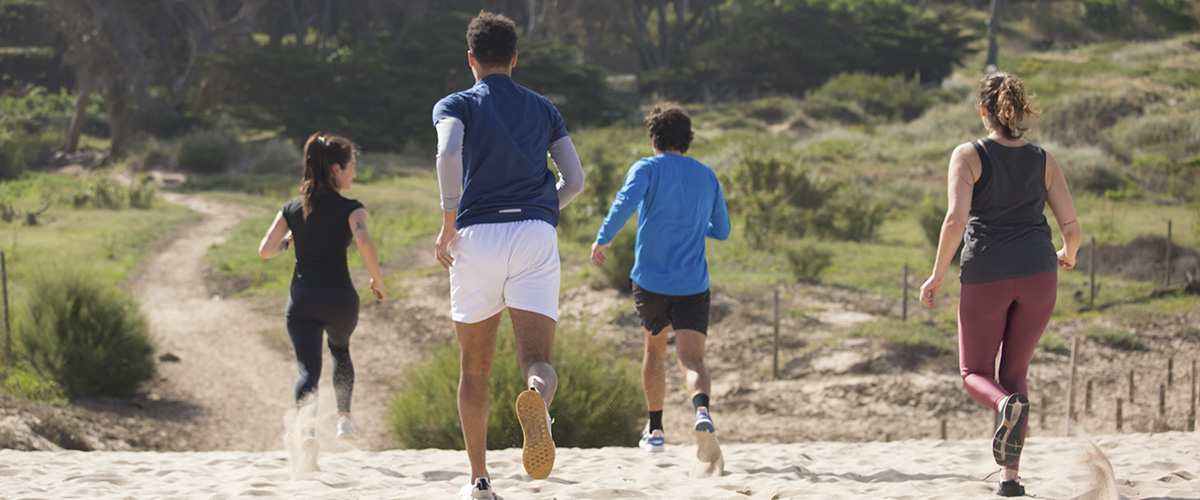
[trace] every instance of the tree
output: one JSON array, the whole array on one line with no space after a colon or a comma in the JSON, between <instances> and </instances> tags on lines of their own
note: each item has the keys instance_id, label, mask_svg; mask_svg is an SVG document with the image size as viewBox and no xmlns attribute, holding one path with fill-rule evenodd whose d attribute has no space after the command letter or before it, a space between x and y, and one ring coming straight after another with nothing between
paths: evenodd
<instances>
[{"instance_id":1,"label":"tree","mask_svg":"<svg viewBox=\"0 0 1200 500\"><path fill-rule=\"evenodd\" d=\"M996 35L998 28L998 16L1001 0L991 0L989 11L989 16L987 22L987 33L988 41L987 56L985 64L985 72L992 73L998 66L998 48L996 40Z\"/></svg>"}]
</instances>

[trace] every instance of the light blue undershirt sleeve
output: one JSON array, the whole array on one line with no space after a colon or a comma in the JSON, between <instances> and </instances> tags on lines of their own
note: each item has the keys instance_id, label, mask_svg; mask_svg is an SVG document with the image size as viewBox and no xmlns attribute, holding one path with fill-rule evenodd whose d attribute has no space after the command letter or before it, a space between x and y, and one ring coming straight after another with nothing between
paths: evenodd
<instances>
[{"instance_id":1,"label":"light blue undershirt sleeve","mask_svg":"<svg viewBox=\"0 0 1200 500\"><path fill-rule=\"evenodd\" d=\"M722 189L718 181L717 190L712 213L710 219L706 236L723 241L729 237L731 230L731 225Z\"/></svg>"},{"instance_id":2,"label":"light blue undershirt sleeve","mask_svg":"<svg viewBox=\"0 0 1200 500\"><path fill-rule=\"evenodd\" d=\"M435 125L438 139L437 146L436 168L438 178L442 209L448 211L458 209L463 186L463 151L464 124L456 118L447 117L439 120Z\"/></svg>"},{"instance_id":3,"label":"light blue undershirt sleeve","mask_svg":"<svg viewBox=\"0 0 1200 500\"><path fill-rule=\"evenodd\" d=\"M649 170L643 167L643 163L639 162L634 165L626 176L625 183L616 196L608 214L604 220L598 233L596 243L602 245L610 243L617 233L621 229L636 210L646 194L650 181Z\"/></svg>"},{"instance_id":4,"label":"light blue undershirt sleeve","mask_svg":"<svg viewBox=\"0 0 1200 500\"><path fill-rule=\"evenodd\" d=\"M584 174L578 154L569 136L564 136L550 144L549 153L560 175L560 179L556 186L558 195L560 210L568 205L576 196L582 192L584 185Z\"/></svg>"}]
</instances>

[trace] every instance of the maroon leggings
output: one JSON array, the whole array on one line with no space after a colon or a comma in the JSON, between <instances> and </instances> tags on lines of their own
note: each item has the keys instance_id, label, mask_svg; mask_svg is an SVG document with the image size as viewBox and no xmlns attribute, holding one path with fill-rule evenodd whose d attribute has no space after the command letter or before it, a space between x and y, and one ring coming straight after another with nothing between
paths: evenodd
<instances>
[{"instance_id":1,"label":"maroon leggings","mask_svg":"<svg viewBox=\"0 0 1200 500\"><path fill-rule=\"evenodd\" d=\"M959 311L959 338L960 368L964 386L969 395L980 404L996 411L1002 399L1013 393L1028 394L1026 379L1029 366L1037 344L1049 321L1055 305L1057 289L1057 272L1048 272L1029 276L977 284L962 284L961 289ZM1023 426L1021 433L1023 439L1026 431ZM997 375L997 353L999 358Z\"/></svg>"}]
</instances>

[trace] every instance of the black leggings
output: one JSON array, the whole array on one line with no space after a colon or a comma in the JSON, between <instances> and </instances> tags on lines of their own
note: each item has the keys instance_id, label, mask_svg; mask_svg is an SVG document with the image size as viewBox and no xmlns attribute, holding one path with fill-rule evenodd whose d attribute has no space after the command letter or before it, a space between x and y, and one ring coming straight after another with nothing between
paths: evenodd
<instances>
[{"instance_id":1,"label":"black leggings","mask_svg":"<svg viewBox=\"0 0 1200 500\"><path fill-rule=\"evenodd\" d=\"M354 380L354 370L349 351L349 340L358 322L359 298L354 288L314 286L294 283L290 290L287 303L286 324L295 352L298 364L298 378L295 389L295 399L298 406L305 396L316 393L322 368L321 342L326 332L333 365L333 381L338 412L349 412Z\"/></svg>"}]
</instances>

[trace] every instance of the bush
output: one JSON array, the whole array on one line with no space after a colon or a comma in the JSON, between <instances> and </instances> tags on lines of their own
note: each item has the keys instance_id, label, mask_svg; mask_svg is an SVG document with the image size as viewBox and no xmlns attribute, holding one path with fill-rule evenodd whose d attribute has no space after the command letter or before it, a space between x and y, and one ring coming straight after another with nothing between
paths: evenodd
<instances>
[{"instance_id":1,"label":"bush","mask_svg":"<svg viewBox=\"0 0 1200 500\"><path fill-rule=\"evenodd\" d=\"M302 172L303 160L300 150L292 143L280 138L272 138L257 145L252 159L252 172L256 174L290 174L297 177Z\"/></svg>"},{"instance_id":2,"label":"bush","mask_svg":"<svg viewBox=\"0 0 1200 500\"><path fill-rule=\"evenodd\" d=\"M125 189L115 181L105 176L93 176L82 189L75 194L72 201L75 208L81 208L90 205L95 208L117 210L123 207L127 197Z\"/></svg>"},{"instance_id":3,"label":"bush","mask_svg":"<svg viewBox=\"0 0 1200 500\"><path fill-rule=\"evenodd\" d=\"M813 118L829 120L850 124L896 121L909 121L916 118L935 103L935 99L917 87L915 83L900 76L893 77L863 74L843 74L835 75L805 98L805 112Z\"/></svg>"},{"instance_id":4,"label":"bush","mask_svg":"<svg viewBox=\"0 0 1200 500\"><path fill-rule=\"evenodd\" d=\"M555 420L553 432L558 447L580 447L627 446L636 443L639 419L644 406L637 365L617 354L614 345L577 331L559 331L553 360L559 377L559 387L550 411ZM456 390L459 377L459 350L457 345L448 343L433 350L425 363L409 372L405 386L389 406L388 419L397 441L405 448L463 449L464 445L457 407ZM489 382L490 407L487 445L489 449L520 447L522 435L513 405L518 394L526 389L520 373L511 326L507 319L502 319L492 373Z\"/></svg>"},{"instance_id":5,"label":"bush","mask_svg":"<svg viewBox=\"0 0 1200 500\"><path fill-rule=\"evenodd\" d=\"M1128 88L1120 91L1101 91L1067 94L1047 107L1038 124L1038 129L1046 137L1067 146L1084 146L1105 144L1107 130L1125 118L1138 115L1149 105L1158 100L1158 96L1142 91Z\"/></svg>"},{"instance_id":6,"label":"bush","mask_svg":"<svg viewBox=\"0 0 1200 500\"><path fill-rule=\"evenodd\" d=\"M39 373L59 384L69 396L103 395L130 396L136 392L140 383L151 378L154 372L153 348L149 341L147 324L136 303L121 290L80 270L52 270L34 278L27 306L26 317L18 331L18 338L32 365Z\"/></svg>"},{"instance_id":7,"label":"bush","mask_svg":"<svg viewBox=\"0 0 1200 500\"><path fill-rule=\"evenodd\" d=\"M1156 107L1147 109L1142 116L1125 120L1115 125L1110 132L1114 149L1129 157L1145 154L1157 154L1173 159L1181 159L1192 155L1200 149L1200 112L1194 111L1187 114L1180 114L1172 108Z\"/></svg>"},{"instance_id":8,"label":"bush","mask_svg":"<svg viewBox=\"0 0 1200 500\"><path fill-rule=\"evenodd\" d=\"M833 264L833 252L814 243L805 241L797 244L787 249L786 253L789 265L793 275L798 282L816 283L820 282L822 274Z\"/></svg>"},{"instance_id":9,"label":"bush","mask_svg":"<svg viewBox=\"0 0 1200 500\"><path fill-rule=\"evenodd\" d=\"M204 173L209 174L222 172L230 165L237 153L240 145L236 136L229 132L220 130L210 130L194 133L183 138L180 145L178 160L180 167L194 173Z\"/></svg>"},{"instance_id":10,"label":"bush","mask_svg":"<svg viewBox=\"0 0 1200 500\"><path fill-rule=\"evenodd\" d=\"M1056 149L1050 146L1048 148L1062 167L1069 186L1074 190L1082 189L1097 195L1102 195L1107 191L1120 189L1126 180L1113 158L1096 147L1068 148L1062 148Z\"/></svg>"},{"instance_id":11,"label":"bush","mask_svg":"<svg viewBox=\"0 0 1200 500\"><path fill-rule=\"evenodd\" d=\"M129 203L131 208L147 210L153 208L153 201L156 191L156 185L147 183L139 183L129 187Z\"/></svg>"},{"instance_id":12,"label":"bush","mask_svg":"<svg viewBox=\"0 0 1200 500\"><path fill-rule=\"evenodd\" d=\"M1125 330L1094 326L1091 326L1081 331L1081 335L1091 339L1101 344L1120 349L1130 351L1138 351L1146 349L1145 343L1139 339L1137 335L1129 331Z\"/></svg>"},{"instance_id":13,"label":"bush","mask_svg":"<svg viewBox=\"0 0 1200 500\"><path fill-rule=\"evenodd\" d=\"M940 240L941 230L944 224L947 207L940 199L932 197L926 197L920 204L917 213L918 222L922 229L924 235L932 247L936 249Z\"/></svg>"},{"instance_id":14,"label":"bush","mask_svg":"<svg viewBox=\"0 0 1200 500\"><path fill-rule=\"evenodd\" d=\"M18 178L26 171L26 166L23 145L11 134L0 128L0 180L10 180Z\"/></svg>"},{"instance_id":15,"label":"bush","mask_svg":"<svg viewBox=\"0 0 1200 500\"><path fill-rule=\"evenodd\" d=\"M625 294L632 294L632 281L630 276L635 260L636 232L636 220L632 218L620 232L619 232L612 242L612 246L606 250L606 263L599 267L599 277L602 286L609 286Z\"/></svg>"},{"instance_id":16,"label":"bush","mask_svg":"<svg viewBox=\"0 0 1200 500\"><path fill-rule=\"evenodd\" d=\"M42 401L58 403L66 402L64 393L61 388L24 364L20 364L9 370L0 372L3 376L3 392L16 396L35 401Z\"/></svg>"}]
</instances>

